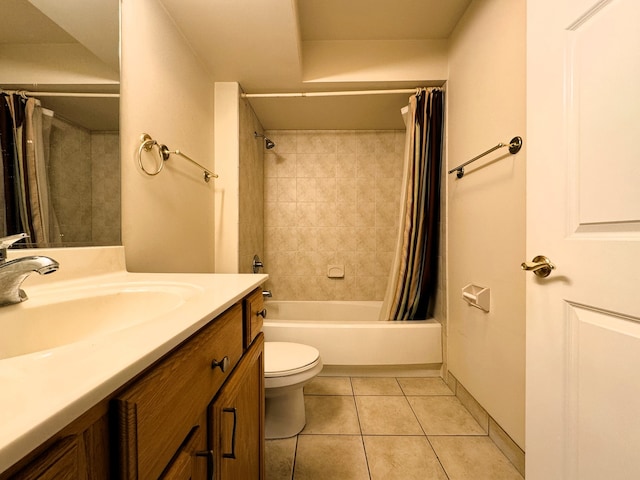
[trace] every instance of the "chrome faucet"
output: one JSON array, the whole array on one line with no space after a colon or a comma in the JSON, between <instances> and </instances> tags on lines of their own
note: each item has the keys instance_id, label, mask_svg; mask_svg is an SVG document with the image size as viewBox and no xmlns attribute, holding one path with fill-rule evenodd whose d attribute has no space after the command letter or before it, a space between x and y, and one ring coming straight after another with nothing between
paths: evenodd
<instances>
[{"instance_id":1,"label":"chrome faucet","mask_svg":"<svg viewBox=\"0 0 640 480\"><path fill-rule=\"evenodd\" d=\"M42 275L50 274L58 270L59 266L58 262L46 256L29 256L7 261L7 249L16 242L29 236L21 232L21 234L0 238L0 306L10 305L24 301L28 299L26 293L20 288L23 282L31 273L36 272Z\"/></svg>"}]
</instances>

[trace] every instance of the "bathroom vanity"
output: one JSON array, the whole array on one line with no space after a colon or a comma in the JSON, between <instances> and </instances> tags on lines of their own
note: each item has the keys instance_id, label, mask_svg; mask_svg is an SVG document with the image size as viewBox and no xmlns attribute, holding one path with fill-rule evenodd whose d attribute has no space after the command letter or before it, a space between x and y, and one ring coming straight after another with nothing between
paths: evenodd
<instances>
[{"instance_id":1,"label":"bathroom vanity","mask_svg":"<svg viewBox=\"0 0 640 480\"><path fill-rule=\"evenodd\" d=\"M119 331L108 333L86 343L52 350L49 357L34 354L0 360L0 378L10 386L0 396L0 408L9 427L0 434L0 480L12 478L126 479L177 478L251 479L264 477L264 379L262 319L263 312L261 283L266 279L266 275L149 274L146 281L184 281L199 287L198 292L170 315ZM20 385L11 383L11 372L30 369L26 362L42 362L34 370L48 368L53 381L22 391L27 402L13 402L5 394L19 394ZM50 412L34 411L34 417L11 420L12 416L28 416L29 407L19 403L26 403ZM139 283L143 274L123 274ZM96 370L94 379L85 379L86 371ZM30 399L29 395L38 390L42 398ZM118 274L100 279L113 283ZM35 288L30 296L35 299L39 291ZM74 347L80 356L73 359ZM71 392L65 384L75 385Z\"/></svg>"}]
</instances>

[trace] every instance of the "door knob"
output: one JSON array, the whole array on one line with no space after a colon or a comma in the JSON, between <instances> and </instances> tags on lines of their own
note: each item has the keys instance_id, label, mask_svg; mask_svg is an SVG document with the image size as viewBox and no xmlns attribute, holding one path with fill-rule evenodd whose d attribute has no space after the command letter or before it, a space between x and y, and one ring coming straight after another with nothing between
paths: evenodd
<instances>
[{"instance_id":1,"label":"door knob","mask_svg":"<svg viewBox=\"0 0 640 480\"><path fill-rule=\"evenodd\" d=\"M521 264L521 268L526 271L531 271L539 277L544 278L550 275L551 271L556 268L554 264L546 257L541 255L537 255L539 256L534 257L532 262L524 262Z\"/></svg>"}]
</instances>

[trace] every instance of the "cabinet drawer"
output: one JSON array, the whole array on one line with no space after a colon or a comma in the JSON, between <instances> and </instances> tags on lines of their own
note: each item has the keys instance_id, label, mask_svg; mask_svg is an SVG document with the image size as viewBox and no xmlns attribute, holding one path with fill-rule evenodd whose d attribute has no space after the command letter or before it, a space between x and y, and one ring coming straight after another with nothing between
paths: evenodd
<instances>
[{"instance_id":1,"label":"cabinet drawer","mask_svg":"<svg viewBox=\"0 0 640 480\"><path fill-rule=\"evenodd\" d=\"M242 308L238 303L208 325L158 363L130 388L114 400L119 430L119 465L122 478L158 478L198 420L199 416L225 380L242 355L243 343L243 325ZM212 367L212 360L222 361L226 356L229 362L225 369Z\"/></svg>"},{"instance_id":2,"label":"cabinet drawer","mask_svg":"<svg viewBox=\"0 0 640 480\"><path fill-rule=\"evenodd\" d=\"M248 348L254 339L261 330L263 326L264 310L264 302L262 292L262 288L258 288L245 298L245 312L244 349Z\"/></svg>"}]
</instances>

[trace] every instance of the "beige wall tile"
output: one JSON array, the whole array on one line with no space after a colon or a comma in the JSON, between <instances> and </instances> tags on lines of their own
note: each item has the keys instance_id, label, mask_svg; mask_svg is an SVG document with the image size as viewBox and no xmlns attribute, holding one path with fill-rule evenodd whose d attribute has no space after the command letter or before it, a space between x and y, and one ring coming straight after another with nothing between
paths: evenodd
<instances>
[{"instance_id":1,"label":"beige wall tile","mask_svg":"<svg viewBox=\"0 0 640 480\"><path fill-rule=\"evenodd\" d=\"M456 391L456 396L465 407L481 426L485 432L488 432L489 426L489 416L486 411L478 402L464 387L461 383L458 383Z\"/></svg>"},{"instance_id":2,"label":"beige wall tile","mask_svg":"<svg viewBox=\"0 0 640 480\"><path fill-rule=\"evenodd\" d=\"M271 151L264 151L265 199L265 272L272 275L269 284L275 299L287 300L321 298L331 300L382 300L385 294L388 274L394 253L399 222L400 185L404 160L404 131L266 131L266 135L278 145ZM328 262L345 265L345 277L341 279L326 279ZM296 176L295 197L288 179ZM293 251L296 255L293 263L289 254ZM318 277L314 279L302 278L306 275ZM297 231L294 237L289 236L292 230Z\"/></svg>"},{"instance_id":3,"label":"beige wall tile","mask_svg":"<svg viewBox=\"0 0 640 480\"><path fill-rule=\"evenodd\" d=\"M489 419L489 436L500 450L511 462L522 476L525 476L525 453L508 435L490 416Z\"/></svg>"}]
</instances>

